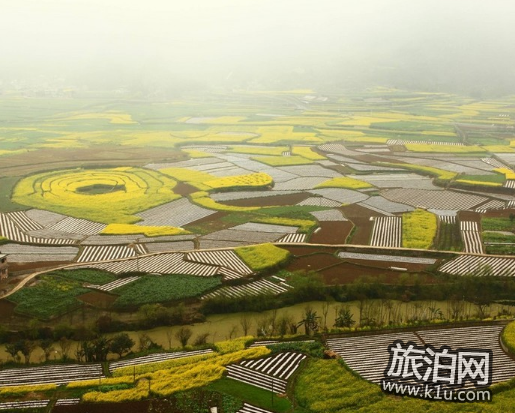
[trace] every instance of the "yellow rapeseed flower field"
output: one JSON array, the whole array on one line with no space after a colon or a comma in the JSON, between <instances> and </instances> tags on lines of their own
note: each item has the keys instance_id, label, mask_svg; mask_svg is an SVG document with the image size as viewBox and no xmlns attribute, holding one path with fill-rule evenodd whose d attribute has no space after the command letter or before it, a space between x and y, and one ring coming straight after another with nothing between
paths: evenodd
<instances>
[{"instance_id":1,"label":"yellow rapeseed flower field","mask_svg":"<svg viewBox=\"0 0 515 413\"><path fill-rule=\"evenodd\" d=\"M337 177L326 181L316 186L316 188L338 188L357 189L370 188L374 186L364 181L348 177Z\"/></svg>"},{"instance_id":2,"label":"yellow rapeseed flower field","mask_svg":"<svg viewBox=\"0 0 515 413\"><path fill-rule=\"evenodd\" d=\"M109 224L105 229L101 231L101 234L110 235L135 234L142 234L149 237L160 236L178 235L185 234L189 234L189 232L181 228L174 227L168 226L141 226L130 224Z\"/></svg>"},{"instance_id":3,"label":"yellow rapeseed flower field","mask_svg":"<svg viewBox=\"0 0 515 413\"><path fill-rule=\"evenodd\" d=\"M435 215L427 211L420 209L415 210L415 211L403 214L402 221L402 246L406 248L413 248L426 249L430 248L436 235L437 227L437 219Z\"/></svg>"},{"instance_id":4,"label":"yellow rapeseed flower field","mask_svg":"<svg viewBox=\"0 0 515 413\"><path fill-rule=\"evenodd\" d=\"M271 186L273 184L273 180L271 176L265 173L259 172L261 173L255 173L243 175L234 176L230 176L208 180L202 183L213 189L240 188L258 188Z\"/></svg>"},{"instance_id":5,"label":"yellow rapeseed flower field","mask_svg":"<svg viewBox=\"0 0 515 413\"><path fill-rule=\"evenodd\" d=\"M61 213L73 217L87 219L108 224L115 223L123 223L128 224L137 222L139 218L135 214L150 208L180 198L172 191L177 182L156 171L139 168L126 168L78 169L61 170L41 173L29 176L19 181L13 191L12 200L20 204Z\"/></svg>"}]
</instances>

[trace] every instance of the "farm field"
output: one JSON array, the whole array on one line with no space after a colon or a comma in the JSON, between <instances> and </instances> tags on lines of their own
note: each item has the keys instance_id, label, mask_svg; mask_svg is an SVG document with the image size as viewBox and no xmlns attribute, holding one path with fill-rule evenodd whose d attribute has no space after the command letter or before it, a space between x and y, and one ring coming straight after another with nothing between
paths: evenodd
<instances>
[{"instance_id":1,"label":"farm field","mask_svg":"<svg viewBox=\"0 0 515 413\"><path fill-rule=\"evenodd\" d=\"M0 388L40 384L59 385L57 397L54 388L37 393L39 401L11 396L0 409L31 407L78 413L89 400L100 412L108 401L146 404L158 411L185 400L223 400L231 413L334 412L306 390L317 366L322 382L336 371L349 387L341 387L342 411L354 409L350 388L371 396L381 406L398 403L381 398L377 387L358 378L339 363L330 373L325 367L335 360L319 360L299 344L278 344L278 351L258 345L250 352L244 338L228 341L255 331L264 343L307 332L302 341L316 340L336 327L341 303L352 302L350 326L372 329L385 324L385 308L407 307L398 324L405 328L426 299L447 315L456 305L456 290L471 295L466 319L477 317L474 306L483 306L473 291L484 291L488 317L510 317L513 303L510 298L515 238L515 169L513 123L515 101L511 97L487 100L441 93L372 89L362 92L323 95L314 91L220 91L205 96L189 95L167 101L111 96L109 105L84 90L69 98L35 98L9 94L0 96L0 108L5 110L0 135L0 251L7 256L11 276L0 282L0 316L0 339L11 345L43 334L60 343L52 333L67 324L73 330L64 339L79 343L89 340L88 331L111 340L118 331L130 331L135 352L148 328L162 329L160 345L180 345L179 333L195 332L180 349L133 354L103 367L98 363L32 366L21 375L9 365L0 373ZM499 325L474 327L417 329L412 332L347 336L329 339L326 346L342 356L344 362L363 378L376 383L386 365L385 346L397 338L440 345L494 348L494 382L505 382L515 376L515 365L498 347ZM217 331L199 327L213 313L231 320ZM325 301L308 314L300 307L314 299ZM67 267L32 277L35 271L62 264ZM280 310L296 304L294 317ZM214 344L216 334L228 340L226 344ZM300 409L292 409L293 393ZM65 389L72 377L77 383Z\"/></svg>"}]
</instances>

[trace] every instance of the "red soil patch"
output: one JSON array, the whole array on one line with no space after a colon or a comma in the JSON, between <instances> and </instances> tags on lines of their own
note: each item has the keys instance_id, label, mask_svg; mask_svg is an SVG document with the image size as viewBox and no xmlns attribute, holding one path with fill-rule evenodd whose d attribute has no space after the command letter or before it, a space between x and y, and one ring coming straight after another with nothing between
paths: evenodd
<instances>
[{"instance_id":1,"label":"red soil patch","mask_svg":"<svg viewBox=\"0 0 515 413\"><path fill-rule=\"evenodd\" d=\"M288 246L284 245L280 245L280 248L284 249L288 251L292 254L297 257L301 256L312 255L316 253L323 254L330 254L328 255L334 254L338 249L334 247L314 247L299 245L294 245Z\"/></svg>"},{"instance_id":2,"label":"red soil patch","mask_svg":"<svg viewBox=\"0 0 515 413\"><path fill-rule=\"evenodd\" d=\"M312 234L310 238L310 243L327 244L344 244L353 226L352 222L346 221L342 222L337 220L336 222L319 222L320 230Z\"/></svg>"},{"instance_id":3,"label":"red soil patch","mask_svg":"<svg viewBox=\"0 0 515 413\"><path fill-rule=\"evenodd\" d=\"M369 245L369 242L373 227L373 222L369 220L371 216L380 217L385 215L358 205L352 204L341 208L345 216L352 221L356 228L356 229L349 243L360 245Z\"/></svg>"},{"instance_id":4,"label":"red soil patch","mask_svg":"<svg viewBox=\"0 0 515 413\"><path fill-rule=\"evenodd\" d=\"M326 253L316 253L311 255L305 255L301 257L295 258L288 266L285 270L292 271L304 270L308 271L313 270L317 270L331 266L339 264L343 261L333 255Z\"/></svg>"},{"instance_id":5,"label":"red soil patch","mask_svg":"<svg viewBox=\"0 0 515 413\"><path fill-rule=\"evenodd\" d=\"M378 281L385 283L396 283L402 275L406 276L406 272L388 270L381 268L374 268L357 265L350 263L342 263L342 264L319 271L324 282L328 285L336 285L352 283L361 278L366 277L378 278ZM431 284L436 283L437 280L433 277L425 274L425 279L424 284Z\"/></svg>"},{"instance_id":6,"label":"red soil patch","mask_svg":"<svg viewBox=\"0 0 515 413\"><path fill-rule=\"evenodd\" d=\"M493 210L487 211L484 215L484 216L492 218L509 218L511 214L515 214L515 209L511 208L510 209L498 210Z\"/></svg>"},{"instance_id":7,"label":"red soil patch","mask_svg":"<svg viewBox=\"0 0 515 413\"><path fill-rule=\"evenodd\" d=\"M233 206L251 207L254 206L262 207L271 206L291 206L303 201L312 195L305 193L295 193L297 194L279 195L273 196L243 199L220 202L222 204Z\"/></svg>"},{"instance_id":8,"label":"red soil patch","mask_svg":"<svg viewBox=\"0 0 515 413\"><path fill-rule=\"evenodd\" d=\"M49 268L53 268L59 266L70 264L73 262L69 261L57 261L55 262L47 261L43 262L44 261L40 262L20 263L9 262L9 272L14 274L18 272L25 272L27 273L42 269Z\"/></svg>"},{"instance_id":9,"label":"red soil patch","mask_svg":"<svg viewBox=\"0 0 515 413\"><path fill-rule=\"evenodd\" d=\"M478 223L480 223L481 219L481 214L478 213L473 211L458 211L458 217L459 221L474 221Z\"/></svg>"},{"instance_id":10,"label":"red soil patch","mask_svg":"<svg viewBox=\"0 0 515 413\"><path fill-rule=\"evenodd\" d=\"M344 259L344 261L350 263L363 266L383 269L387 269L392 266L395 267L406 268L410 272L421 272L426 270L430 266L426 264L417 264L413 263L397 262L393 260L383 261L355 260L357 259Z\"/></svg>"},{"instance_id":11,"label":"red soil patch","mask_svg":"<svg viewBox=\"0 0 515 413\"><path fill-rule=\"evenodd\" d=\"M14 314L14 309L16 306L16 304L9 301L5 299L1 299L0 302L0 320L5 320L13 316Z\"/></svg>"},{"instance_id":12,"label":"red soil patch","mask_svg":"<svg viewBox=\"0 0 515 413\"><path fill-rule=\"evenodd\" d=\"M118 297L114 295L103 292L97 291L93 291L81 295L77 297L80 300L95 307L106 308L110 307Z\"/></svg>"}]
</instances>

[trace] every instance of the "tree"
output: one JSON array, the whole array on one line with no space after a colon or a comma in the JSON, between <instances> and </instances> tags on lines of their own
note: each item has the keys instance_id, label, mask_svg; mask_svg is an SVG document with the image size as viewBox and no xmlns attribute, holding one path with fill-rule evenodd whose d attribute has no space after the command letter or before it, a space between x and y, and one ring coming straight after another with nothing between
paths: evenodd
<instances>
[{"instance_id":1,"label":"tree","mask_svg":"<svg viewBox=\"0 0 515 413\"><path fill-rule=\"evenodd\" d=\"M186 347L187 344L193 333L192 332L188 327L181 327L177 332L175 336L179 341L180 342L182 347Z\"/></svg>"},{"instance_id":2,"label":"tree","mask_svg":"<svg viewBox=\"0 0 515 413\"><path fill-rule=\"evenodd\" d=\"M343 305L338 308L335 320L335 322L334 326L337 327L344 327L349 328L356 323L353 319L353 315L349 307L350 306L345 306Z\"/></svg>"},{"instance_id":3,"label":"tree","mask_svg":"<svg viewBox=\"0 0 515 413\"><path fill-rule=\"evenodd\" d=\"M113 353L118 354L120 358L124 355L122 354L129 352L136 343L131 339L127 333L120 333L113 337L110 343L109 350Z\"/></svg>"},{"instance_id":4,"label":"tree","mask_svg":"<svg viewBox=\"0 0 515 413\"><path fill-rule=\"evenodd\" d=\"M168 344L168 349L170 350L172 347L172 343L173 333L171 329L169 329L166 331L166 335Z\"/></svg>"},{"instance_id":5,"label":"tree","mask_svg":"<svg viewBox=\"0 0 515 413\"><path fill-rule=\"evenodd\" d=\"M20 358L20 357L18 353L20 349L19 350L18 342L14 342L16 343L9 343L5 345L5 351L12 357L14 362L19 362Z\"/></svg>"},{"instance_id":6,"label":"tree","mask_svg":"<svg viewBox=\"0 0 515 413\"><path fill-rule=\"evenodd\" d=\"M240 318L240 320L239 322L243 332L244 337L245 336L247 336L252 324L252 322L251 320L245 312Z\"/></svg>"},{"instance_id":7,"label":"tree","mask_svg":"<svg viewBox=\"0 0 515 413\"><path fill-rule=\"evenodd\" d=\"M313 310L310 306L307 306L304 311L304 319L297 323L297 327L304 325L306 335L311 335L319 330L319 324L318 320L322 317L317 316L317 312Z\"/></svg>"},{"instance_id":8,"label":"tree","mask_svg":"<svg viewBox=\"0 0 515 413\"><path fill-rule=\"evenodd\" d=\"M73 342L64 336L62 336L59 341L59 344L61 348L62 358L63 361L66 361L68 358L69 351L71 347L72 343Z\"/></svg>"},{"instance_id":9,"label":"tree","mask_svg":"<svg viewBox=\"0 0 515 413\"><path fill-rule=\"evenodd\" d=\"M39 345L42 350L43 350L45 361L46 362L49 360L51 352L53 351L53 340L49 339L44 339L39 341Z\"/></svg>"},{"instance_id":10,"label":"tree","mask_svg":"<svg viewBox=\"0 0 515 413\"><path fill-rule=\"evenodd\" d=\"M30 340L24 339L25 340L20 340L17 345L19 346L19 350L23 355L25 359L25 363L28 364L30 363L30 357L32 353L36 347L37 346L35 342Z\"/></svg>"},{"instance_id":11,"label":"tree","mask_svg":"<svg viewBox=\"0 0 515 413\"><path fill-rule=\"evenodd\" d=\"M194 345L197 346L203 345L207 343L207 338L208 338L210 334L208 333L203 333L198 335L194 342Z\"/></svg>"}]
</instances>

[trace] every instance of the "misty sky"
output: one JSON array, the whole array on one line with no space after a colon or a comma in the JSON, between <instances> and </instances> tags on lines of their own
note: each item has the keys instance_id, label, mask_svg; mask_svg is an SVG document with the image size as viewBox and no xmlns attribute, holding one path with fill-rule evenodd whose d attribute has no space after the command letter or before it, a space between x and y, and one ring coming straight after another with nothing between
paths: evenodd
<instances>
[{"instance_id":1,"label":"misty sky","mask_svg":"<svg viewBox=\"0 0 515 413\"><path fill-rule=\"evenodd\" d=\"M172 78L193 79L216 83L238 79L277 79L294 74L302 81L343 83L347 82L392 83L435 85L457 82L472 87L476 84L493 84L514 88L515 48L514 2L510 0L427 0L221 0L0 0L0 79L6 80L43 75L62 77L80 82L98 77L120 82L141 78L166 82Z\"/></svg>"}]
</instances>

